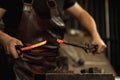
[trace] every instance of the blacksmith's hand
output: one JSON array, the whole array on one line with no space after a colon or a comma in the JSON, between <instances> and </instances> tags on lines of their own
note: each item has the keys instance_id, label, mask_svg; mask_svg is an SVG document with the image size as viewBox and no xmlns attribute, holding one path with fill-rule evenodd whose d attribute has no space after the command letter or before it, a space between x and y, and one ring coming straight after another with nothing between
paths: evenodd
<instances>
[{"instance_id":1,"label":"blacksmith's hand","mask_svg":"<svg viewBox=\"0 0 120 80\"><path fill-rule=\"evenodd\" d=\"M23 46L22 42L19 40L13 37L9 36L5 37L4 37L2 41L3 46L7 54L11 56L16 59L20 57L15 47L16 45L20 45ZM22 56L22 55L21 54L21 56Z\"/></svg>"}]
</instances>

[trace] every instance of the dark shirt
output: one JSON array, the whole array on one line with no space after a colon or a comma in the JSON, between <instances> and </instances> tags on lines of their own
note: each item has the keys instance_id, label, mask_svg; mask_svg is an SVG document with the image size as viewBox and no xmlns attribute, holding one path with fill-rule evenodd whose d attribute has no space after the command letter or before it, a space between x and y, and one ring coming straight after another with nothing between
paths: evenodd
<instances>
[{"instance_id":1,"label":"dark shirt","mask_svg":"<svg viewBox=\"0 0 120 80\"><path fill-rule=\"evenodd\" d=\"M21 14L22 14L23 2L22 1L24 0L11 0L13 1L9 0L0 0L0 7L1 7L7 10L6 14L4 15L3 19L5 26L5 27L9 28L13 27L11 28L16 28L14 27L18 26L19 22L20 22ZM34 0L33 4L33 8L34 7L36 12L41 16L50 16L49 8L47 7L46 0ZM55 0L59 2L60 1L61 2L62 1L64 4L62 8L65 10L66 9L72 6L75 2L75 0L62 0L64 1L61 0Z\"/></svg>"}]
</instances>

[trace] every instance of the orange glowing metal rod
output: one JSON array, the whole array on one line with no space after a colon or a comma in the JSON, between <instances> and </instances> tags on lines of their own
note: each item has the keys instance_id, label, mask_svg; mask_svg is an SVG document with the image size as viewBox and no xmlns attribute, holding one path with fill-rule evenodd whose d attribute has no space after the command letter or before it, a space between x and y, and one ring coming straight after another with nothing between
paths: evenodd
<instances>
[{"instance_id":1,"label":"orange glowing metal rod","mask_svg":"<svg viewBox=\"0 0 120 80\"><path fill-rule=\"evenodd\" d=\"M66 42L60 39L57 39L57 42L60 44L64 44L73 46L85 49L88 49L88 47L82 46L75 44Z\"/></svg>"},{"instance_id":2,"label":"orange glowing metal rod","mask_svg":"<svg viewBox=\"0 0 120 80\"><path fill-rule=\"evenodd\" d=\"M32 49L46 44L47 42L47 40L40 42L26 47L21 48L21 51L24 51Z\"/></svg>"},{"instance_id":3,"label":"orange glowing metal rod","mask_svg":"<svg viewBox=\"0 0 120 80\"><path fill-rule=\"evenodd\" d=\"M60 39L57 39L57 42L61 44L64 44L64 41Z\"/></svg>"}]
</instances>

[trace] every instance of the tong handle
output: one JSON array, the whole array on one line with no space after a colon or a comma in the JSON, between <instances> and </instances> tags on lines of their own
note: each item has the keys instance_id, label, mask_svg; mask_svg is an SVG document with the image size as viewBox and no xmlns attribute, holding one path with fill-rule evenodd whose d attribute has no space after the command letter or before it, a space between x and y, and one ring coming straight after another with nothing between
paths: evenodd
<instances>
[{"instance_id":1,"label":"tong handle","mask_svg":"<svg viewBox=\"0 0 120 80\"><path fill-rule=\"evenodd\" d=\"M16 45L15 47L19 56L23 54L21 53L23 53L21 49L23 46L19 45Z\"/></svg>"},{"instance_id":2,"label":"tong handle","mask_svg":"<svg viewBox=\"0 0 120 80\"><path fill-rule=\"evenodd\" d=\"M20 45L16 45L15 47L17 51L19 56L23 54L23 53L27 53L31 51L29 50L22 50L22 48L26 47L26 45L22 46Z\"/></svg>"}]
</instances>

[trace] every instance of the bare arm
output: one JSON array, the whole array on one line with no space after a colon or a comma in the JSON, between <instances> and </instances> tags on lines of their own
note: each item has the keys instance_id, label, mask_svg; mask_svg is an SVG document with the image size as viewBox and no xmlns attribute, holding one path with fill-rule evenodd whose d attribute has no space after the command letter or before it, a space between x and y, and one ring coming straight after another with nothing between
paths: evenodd
<instances>
[{"instance_id":1,"label":"bare arm","mask_svg":"<svg viewBox=\"0 0 120 80\"><path fill-rule=\"evenodd\" d=\"M0 8L0 21L2 17L4 14L5 14L6 10L2 8Z\"/></svg>"},{"instance_id":2,"label":"bare arm","mask_svg":"<svg viewBox=\"0 0 120 80\"><path fill-rule=\"evenodd\" d=\"M91 35L92 37L97 36L99 37L98 34L96 27L96 24L92 16L91 18L91 14L90 16L89 13L86 11L76 2L75 5L67 9L66 12L71 15L79 21L80 25L84 27Z\"/></svg>"},{"instance_id":3,"label":"bare arm","mask_svg":"<svg viewBox=\"0 0 120 80\"><path fill-rule=\"evenodd\" d=\"M92 16L85 10L76 2L73 6L67 9L66 12L71 15L78 20L80 24L84 29L88 31L91 36L93 40L93 43L98 44L98 53L99 53L103 52L106 47L105 43L104 43L99 34L96 27L96 24Z\"/></svg>"}]
</instances>

